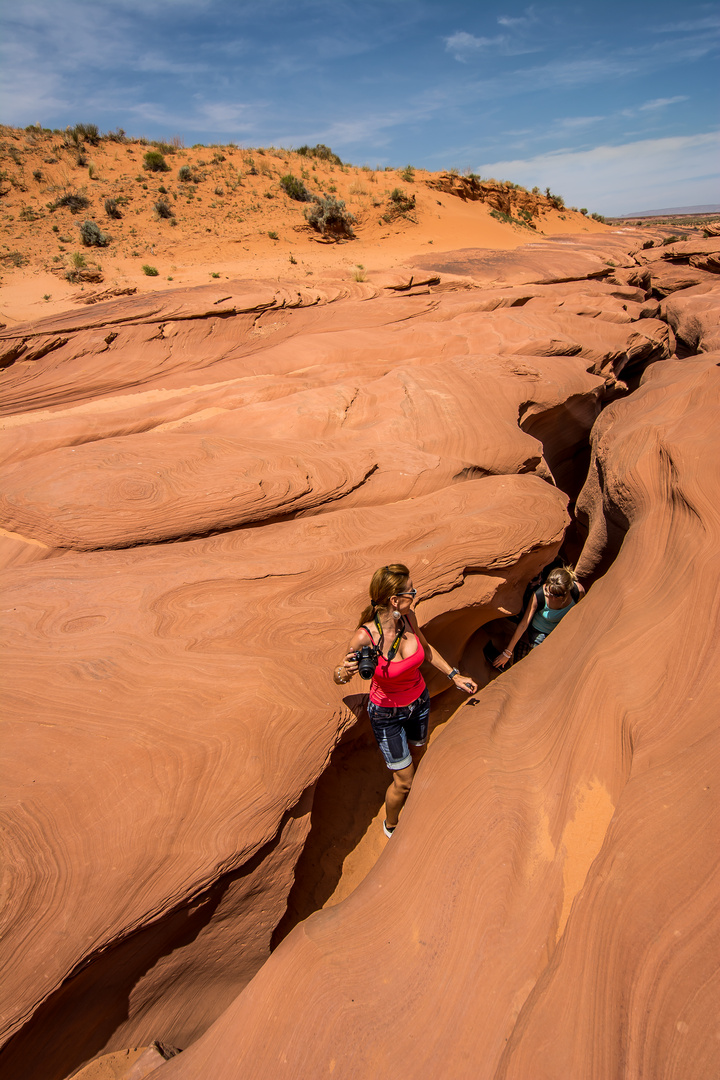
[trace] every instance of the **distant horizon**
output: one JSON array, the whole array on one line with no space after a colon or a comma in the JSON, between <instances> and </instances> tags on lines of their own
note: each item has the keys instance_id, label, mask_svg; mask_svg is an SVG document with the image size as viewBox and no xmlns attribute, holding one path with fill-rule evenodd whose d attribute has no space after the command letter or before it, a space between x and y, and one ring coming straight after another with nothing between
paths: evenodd
<instances>
[{"instance_id":1,"label":"distant horizon","mask_svg":"<svg viewBox=\"0 0 720 1080\"><path fill-rule=\"evenodd\" d=\"M671 207L649 210L636 211L615 215L611 215L617 217L649 217L671 215L711 214L720 213L720 203L715 204L703 204L688 206Z\"/></svg>"},{"instance_id":2,"label":"distant horizon","mask_svg":"<svg viewBox=\"0 0 720 1080\"><path fill-rule=\"evenodd\" d=\"M93 122L104 132L121 127L141 137L167 141L177 133L188 145L235 142L243 146L329 145L342 159L359 165L451 169L554 191L572 205L615 217L634 205L679 206L711 202L720 190L720 133L713 89L719 89L720 13L712 3L690 0L679 14L672 0L642 1L634 5L608 0L600 9L561 0L541 6L478 5L467 0L417 0L412 6L397 0L244 0L94 0L32 0L3 10L0 44L0 115L7 125L59 128Z\"/></svg>"}]
</instances>

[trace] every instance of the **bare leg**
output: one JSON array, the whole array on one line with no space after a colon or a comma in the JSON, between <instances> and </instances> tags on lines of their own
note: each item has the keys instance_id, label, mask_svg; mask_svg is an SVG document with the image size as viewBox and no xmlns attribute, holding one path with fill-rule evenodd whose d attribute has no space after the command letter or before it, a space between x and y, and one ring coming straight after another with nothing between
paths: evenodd
<instances>
[{"instance_id":1,"label":"bare leg","mask_svg":"<svg viewBox=\"0 0 720 1080\"><path fill-rule=\"evenodd\" d=\"M395 827L398 823L399 814L406 800L411 788L415 770L414 763L402 769L393 771L393 780L386 792L385 805L385 820L389 828Z\"/></svg>"},{"instance_id":2,"label":"bare leg","mask_svg":"<svg viewBox=\"0 0 720 1080\"><path fill-rule=\"evenodd\" d=\"M388 789L386 794L385 805L386 814L385 819L389 829L397 825L400 811L404 805L410 791L417 766L426 750L426 746L415 746L411 745L409 749L413 759L412 764L400 770L393 771L393 781Z\"/></svg>"}]
</instances>

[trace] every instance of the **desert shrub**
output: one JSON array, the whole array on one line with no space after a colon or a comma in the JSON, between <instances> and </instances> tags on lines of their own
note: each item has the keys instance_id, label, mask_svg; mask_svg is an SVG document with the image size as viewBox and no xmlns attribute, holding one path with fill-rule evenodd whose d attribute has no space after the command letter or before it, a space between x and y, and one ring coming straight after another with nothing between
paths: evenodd
<instances>
[{"instance_id":1,"label":"desert shrub","mask_svg":"<svg viewBox=\"0 0 720 1080\"><path fill-rule=\"evenodd\" d=\"M579 212L584 216L587 216L588 212L588 209L586 208L580 208Z\"/></svg>"},{"instance_id":2,"label":"desert shrub","mask_svg":"<svg viewBox=\"0 0 720 1080\"><path fill-rule=\"evenodd\" d=\"M364 266L361 264L357 264L353 272L353 279L358 282L364 282L366 279L366 272Z\"/></svg>"},{"instance_id":3,"label":"desert shrub","mask_svg":"<svg viewBox=\"0 0 720 1080\"><path fill-rule=\"evenodd\" d=\"M48 209L52 211L61 208L66 207L70 210L72 214L76 214L85 209L90 205L90 200L87 196L80 192L66 192L52 203L48 205Z\"/></svg>"},{"instance_id":4,"label":"desert shrub","mask_svg":"<svg viewBox=\"0 0 720 1080\"><path fill-rule=\"evenodd\" d=\"M169 171L169 168L162 153L158 150L150 150L145 153L143 166L146 170L156 172L162 172Z\"/></svg>"},{"instance_id":5,"label":"desert shrub","mask_svg":"<svg viewBox=\"0 0 720 1080\"><path fill-rule=\"evenodd\" d=\"M603 215L593 212L590 216L595 220L601 223L606 223L606 219Z\"/></svg>"},{"instance_id":6,"label":"desert shrub","mask_svg":"<svg viewBox=\"0 0 720 1080\"><path fill-rule=\"evenodd\" d=\"M93 124L76 124L73 130L74 136L73 141L77 144L83 141L87 142L91 145L98 145L100 138L100 134L97 125Z\"/></svg>"},{"instance_id":7,"label":"desert shrub","mask_svg":"<svg viewBox=\"0 0 720 1080\"><path fill-rule=\"evenodd\" d=\"M546 187L545 195L555 210L559 210L563 209L565 205L563 197L552 193L549 187Z\"/></svg>"},{"instance_id":8,"label":"desert shrub","mask_svg":"<svg viewBox=\"0 0 720 1080\"><path fill-rule=\"evenodd\" d=\"M163 155L170 155L175 154L176 150L174 145L159 141L153 140L151 144L153 146Z\"/></svg>"},{"instance_id":9,"label":"desert shrub","mask_svg":"<svg viewBox=\"0 0 720 1080\"><path fill-rule=\"evenodd\" d=\"M280 185L291 199L302 202L307 202L311 200L312 196L302 181L291 174L286 174L280 178Z\"/></svg>"},{"instance_id":10,"label":"desert shrub","mask_svg":"<svg viewBox=\"0 0 720 1080\"><path fill-rule=\"evenodd\" d=\"M119 127L114 131L109 131L102 137L108 141L120 143L126 141L126 135L124 129Z\"/></svg>"},{"instance_id":11,"label":"desert shrub","mask_svg":"<svg viewBox=\"0 0 720 1080\"><path fill-rule=\"evenodd\" d=\"M345 209L345 201L337 199L333 196L323 196L322 198L314 197L314 204L311 210L304 211L309 224L323 235L330 235L354 237L352 226L355 222L355 217Z\"/></svg>"},{"instance_id":12,"label":"desert shrub","mask_svg":"<svg viewBox=\"0 0 720 1080\"><path fill-rule=\"evenodd\" d=\"M390 193L389 200L393 208L397 214L405 214L415 209L416 203L416 199L415 195L409 196L400 188L396 188Z\"/></svg>"},{"instance_id":13,"label":"desert shrub","mask_svg":"<svg viewBox=\"0 0 720 1080\"><path fill-rule=\"evenodd\" d=\"M154 207L155 212L159 218L166 219L174 218L174 211L167 198L162 197L155 202Z\"/></svg>"},{"instance_id":14,"label":"desert shrub","mask_svg":"<svg viewBox=\"0 0 720 1080\"><path fill-rule=\"evenodd\" d=\"M216 151L213 156L213 163L218 164L224 162L226 159L225 155L220 151Z\"/></svg>"},{"instance_id":15,"label":"desert shrub","mask_svg":"<svg viewBox=\"0 0 720 1080\"><path fill-rule=\"evenodd\" d=\"M29 206L23 206L18 214L19 220L31 222L38 220L41 215L37 213L33 207Z\"/></svg>"},{"instance_id":16,"label":"desert shrub","mask_svg":"<svg viewBox=\"0 0 720 1080\"><path fill-rule=\"evenodd\" d=\"M102 232L95 222L91 220L86 220L79 226L82 241L85 246L107 246L110 241L110 236Z\"/></svg>"},{"instance_id":17,"label":"desert shrub","mask_svg":"<svg viewBox=\"0 0 720 1080\"><path fill-rule=\"evenodd\" d=\"M143 264L141 268L143 273L147 276L152 276L150 277L158 276L159 272L155 267L147 264Z\"/></svg>"},{"instance_id":18,"label":"desert shrub","mask_svg":"<svg viewBox=\"0 0 720 1080\"><path fill-rule=\"evenodd\" d=\"M41 169L37 169L33 171L33 179L38 182L41 182L43 179L43 175Z\"/></svg>"},{"instance_id":19,"label":"desert shrub","mask_svg":"<svg viewBox=\"0 0 720 1080\"><path fill-rule=\"evenodd\" d=\"M214 190L214 194L218 196L220 196L224 195L224 189L222 185L217 185Z\"/></svg>"},{"instance_id":20,"label":"desert shrub","mask_svg":"<svg viewBox=\"0 0 720 1080\"><path fill-rule=\"evenodd\" d=\"M70 257L70 262L73 268L78 269L83 269L88 265L85 256L79 252L74 252Z\"/></svg>"},{"instance_id":21,"label":"desert shrub","mask_svg":"<svg viewBox=\"0 0 720 1080\"><path fill-rule=\"evenodd\" d=\"M268 237L273 240L278 240L279 238L278 233L275 231L270 230L272 231L268 231Z\"/></svg>"},{"instance_id":22,"label":"desert shrub","mask_svg":"<svg viewBox=\"0 0 720 1080\"><path fill-rule=\"evenodd\" d=\"M343 163L339 156L332 152L330 148L324 144L318 144L312 148L306 145L301 146L297 151L299 155L307 157L312 157L332 163L341 166Z\"/></svg>"},{"instance_id":23,"label":"desert shrub","mask_svg":"<svg viewBox=\"0 0 720 1080\"><path fill-rule=\"evenodd\" d=\"M27 257L18 251L13 251L0 255L0 262L3 266L14 267L18 268L26 265L28 261Z\"/></svg>"},{"instance_id":24,"label":"desert shrub","mask_svg":"<svg viewBox=\"0 0 720 1080\"><path fill-rule=\"evenodd\" d=\"M662 246L670 245L682 239L680 236L673 234L662 239Z\"/></svg>"},{"instance_id":25,"label":"desert shrub","mask_svg":"<svg viewBox=\"0 0 720 1080\"><path fill-rule=\"evenodd\" d=\"M412 165L408 164L401 174L401 179L406 182L414 182L415 178L415 170Z\"/></svg>"},{"instance_id":26,"label":"desert shrub","mask_svg":"<svg viewBox=\"0 0 720 1080\"><path fill-rule=\"evenodd\" d=\"M533 229L536 229L536 225L534 221L532 212L526 208L519 208L517 212L517 217L521 224Z\"/></svg>"},{"instance_id":27,"label":"desert shrub","mask_svg":"<svg viewBox=\"0 0 720 1080\"><path fill-rule=\"evenodd\" d=\"M78 149L76 156L75 162L77 167L84 167L88 164L88 160L87 156L82 149Z\"/></svg>"},{"instance_id":28,"label":"desert shrub","mask_svg":"<svg viewBox=\"0 0 720 1080\"><path fill-rule=\"evenodd\" d=\"M184 183L200 183L204 177L202 173L196 171L190 166L186 164L180 167L178 171L178 180Z\"/></svg>"}]
</instances>

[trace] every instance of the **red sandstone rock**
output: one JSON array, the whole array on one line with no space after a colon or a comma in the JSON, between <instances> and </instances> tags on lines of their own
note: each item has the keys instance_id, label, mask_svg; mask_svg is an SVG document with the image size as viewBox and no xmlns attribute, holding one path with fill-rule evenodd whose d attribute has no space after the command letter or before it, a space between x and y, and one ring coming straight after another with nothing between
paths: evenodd
<instances>
[{"instance_id":1,"label":"red sandstone rock","mask_svg":"<svg viewBox=\"0 0 720 1080\"><path fill-rule=\"evenodd\" d=\"M596 469L584 500L591 517L590 561L603 552L604 521L626 521L627 534L611 568L543 645L482 693L480 708L463 707L425 758L393 841L368 877L343 904L308 918L287 938L242 995L195 1045L156 1074L159 1080L258 1080L282 1075L360 1078L392 1075L561 1080L649 1075L656 1080L700 1080L718 1072L716 955L720 926L717 902L720 746L716 718L720 610L718 606L718 475L699 466L717 458L720 376L714 359L653 364L636 396L605 411L595 436Z\"/></svg>"},{"instance_id":2,"label":"red sandstone rock","mask_svg":"<svg viewBox=\"0 0 720 1080\"><path fill-rule=\"evenodd\" d=\"M370 568L402 553L421 592L420 619L447 658L458 659L479 627L518 606L525 581L557 551L567 519L560 487L574 496L584 478L586 441L603 399L624 367L671 356L675 341L665 322L643 315L644 291L611 279L610 261L630 263L626 236L531 246L530 263L466 253L476 278L403 270L380 286L326 282L311 291L260 282L117 300L1 335L8 363L0 388L0 484L6 516L0 554L6 561L2 658L9 713L3 746L8 777L5 828L15 876L8 887L2 948L12 961L4 992L4 1066L19 1080L42 1068L42 1080L58 1080L91 1055L157 1036L184 1047L203 1033L265 963L309 826L314 786L338 737L360 711L360 688L344 701L327 677L363 600ZM510 785L522 807L529 791L561 792L530 802L531 838L538 806L551 807L558 836L585 793L594 728L568 727L580 750L558 746L532 711L531 740L497 744L480 709L472 709L457 728L472 727L500 775L508 759L522 761ZM517 1010L538 968L536 943L557 913L560 854L544 875L538 921L522 925L522 913L538 899L531 883L506 894L517 919L489 947L500 957L506 936L518 935L505 995L492 1007L501 1019ZM474 831L450 845L475 859L488 815L501 819L483 859L507 852L526 871L499 781L490 792L474 781L482 812L456 818ZM429 874L446 826L431 797L420 869ZM461 988L467 975L454 941L435 959ZM483 289L492 277L533 283ZM461 768L451 753L439 789ZM601 756L615 796L614 755ZM423 890L434 907L438 878L429 876ZM487 887L497 899L504 886L490 877ZM420 970L428 952L413 939ZM544 765L533 756L539 744L548 748ZM489 1007L474 991L475 1015ZM429 906L417 925L432 925Z\"/></svg>"},{"instance_id":3,"label":"red sandstone rock","mask_svg":"<svg viewBox=\"0 0 720 1080\"><path fill-rule=\"evenodd\" d=\"M663 301L662 312L682 343L691 350L705 353L720 350L720 283L713 286L705 283L673 294Z\"/></svg>"}]
</instances>

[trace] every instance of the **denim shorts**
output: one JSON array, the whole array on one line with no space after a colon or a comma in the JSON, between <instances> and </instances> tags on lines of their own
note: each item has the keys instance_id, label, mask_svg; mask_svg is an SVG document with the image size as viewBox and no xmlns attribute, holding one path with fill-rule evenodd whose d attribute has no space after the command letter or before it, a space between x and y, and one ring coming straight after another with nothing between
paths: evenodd
<instances>
[{"instance_id":1,"label":"denim shorts","mask_svg":"<svg viewBox=\"0 0 720 1080\"><path fill-rule=\"evenodd\" d=\"M420 696L409 705L396 707L382 707L368 700L367 708L374 734L387 765L392 770L399 770L405 768L412 763L412 757L408 746L424 746L427 740L430 708L430 696L426 686Z\"/></svg>"}]
</instances>

